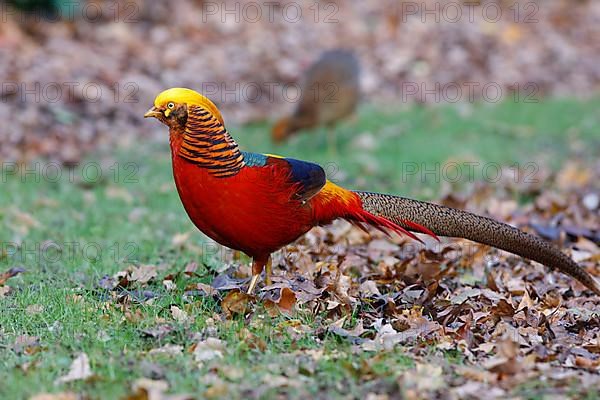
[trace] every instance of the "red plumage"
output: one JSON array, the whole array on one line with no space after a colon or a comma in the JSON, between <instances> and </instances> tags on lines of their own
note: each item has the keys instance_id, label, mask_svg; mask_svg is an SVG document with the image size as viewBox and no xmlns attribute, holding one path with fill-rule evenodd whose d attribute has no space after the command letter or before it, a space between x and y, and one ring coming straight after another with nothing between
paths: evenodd
<instances>
[{"instance_id":1,"label":"red plumage","mask_svg":"<svg viewBox=\"0 0 600 400\"><path fill-rule=\"evenodd\" d=\"M207 171L179 157L173 149L173 169L176 185L182 202L190 218L198 228L208 236L223 245L233 249L240 250L257 260L266 261L271 253L290 243L309 230L314 226L311 210L299 200L293 199L293 186L286 182L290 172L273 166L243 168L234 176L226 178L216 178Z\"/></svg>"},{"instance_id":2,"label":"red plumage","mask_svg":"<svg viewBox=\"0 0 600 400\"><path fill-rule=\"evenodd\" d=\"M171 145L174 177L181 200L190 218L201 231L219 243L230 248L242 251L257 260L266 262L271 253L292 242L315 226L327 224L338 218L343 218L364 229L368 225L387 233L391 231L409 236L420 241L415 235L386 219L363 210L360 198L355 193L328 182L316 195L305 201L296 198L300 185L292 179L289 165L282 159L272 158L266 166L245 166L234 176L223 178L214 177L210 172L179 156L180 140L174 140ZM418 230L435 236L425 228L415 224L410 225Z\"/></svg>"}]
</instances>

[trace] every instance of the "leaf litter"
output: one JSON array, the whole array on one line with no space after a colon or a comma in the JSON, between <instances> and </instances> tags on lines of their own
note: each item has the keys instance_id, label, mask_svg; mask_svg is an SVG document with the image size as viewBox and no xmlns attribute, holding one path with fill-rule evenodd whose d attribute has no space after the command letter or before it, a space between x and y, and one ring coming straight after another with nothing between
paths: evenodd
<instances>
[{"instance_id":1,"label":"leaf litter","mask_svg":"<svg viewBox=\"0 0 600 400\"><path fill-rule=\"evenodd\" d=\"M213 278L201 275L197 263L188 259L177 271L166 265L132 265L99 281L96 289L102 293L106 306L122 310L123 319L136 324L143 318L138 304L151 304L162 297L181 294L183 302L166 306L153 325L138 329L151 347L146 353L150 357L182 357L189 354L199 369L216 368L231 352L231 341L222 336L221 327L240 319L247 326L238 330L236 340L251 351L268 352L269 341L254 332L270 322L269 331L291 339L289 356L297 373L305 377L317 374L319 361L312 360L317 353L319 360L334 357L332 351L307 347L297 344L309 337L317 343L329 337L345 343L353 354L387 355L399 352L413 361L413 365L394 379L406 398L434 397L443 394L456 397L475 397L484 391L491 398L509 396L531 381L544 381L553 394L588 393L600 384L600 301L573 279L493 248L458 239L444 239L438 244L421 245L399 236L388 237L376 231L368 235L342 222L314 229L274 257L272 285L260 284L255 294L246 294L249 267L237 268L234 260ZM464 208L503 219L533 233L550 236L592 274L600 276L600 245L595 239L600 222L600 216L585 197L598 191L591 184L581 188L538 193L534 204L519 209L503 203L501 189L477 188L469 197L445 196L439 202L458 204ZM88 379L93 376L86 354L75 357L67 374L57 379L57 383ZM19 336L10 347L15 354L30 356L45 349L38 336ZM132 387L132 398L151 398L149 393L167 393L169 386L143 381ZM269 386L280 390L303 387L293 374L273 372ZM203 321L196 321L191 305L208 300L217 302L214 315ZM226 395L230 389L220 376L209 381L207 396ZM359 381L377 380L380 373L354 366ZM1 286L24 270L17 266L0 275ZM45 313L42 305L30 304L25 311L32 316ZM458 367L446 361L451 354L463 361ZM237 380L239 390L250 390L252 384ZM151 369L148 376L161 381L162 374ZM183 343L176 338L182 333L186 338ZM235 370L222 376L236 376ZM486 202L492 195L497 200Z\"/></svg>"},{"instance_id":2,"label":"leaf litter","mask_svg":"<svg viewBox=\"0 0 600 400\"><path fill-rule=\"evenodd\" d=\"M318 335L332 334L347 342L359 352L389 352L401 349L416 360L415 368L399 381L407 397L439 394L448 390L456 396L475 396L485 389L491 398L502 397L533 380L542 379L557 393L566 394L569 387L579 387L575 392L585 393L600 382L600 301L575 280L504 252L463 240L443 239L439 245L425 247L412 243L401 237L388 238L376 231L367 236L344 223L336 223L330 228L315 228L276 258L274 283L259 290L258 298L242 294L247 282L221 276L222 288L232 288L221 304L228 319L239 314L251 319L258 311L257 304L262 302L272 317L275 304L291 316L311 314L316 323L300 334ZM600 226L600 216L591 200L583 200L599 190L589 185L563 192L542 192L532 208L520 209L512 202L484 201L499 194L492 192L460 200L464 208L508 221L515 220L521 228L539 234L553 230L558 244L592 274L600 277L600 244L593 239ZM461 355L467 364L451 373L446 367L439 366L422 353L423 345L441 350L435 357L451 352ZM575 230L573 226L587 226L592 228Z\"/></svg>"}]
</instances>

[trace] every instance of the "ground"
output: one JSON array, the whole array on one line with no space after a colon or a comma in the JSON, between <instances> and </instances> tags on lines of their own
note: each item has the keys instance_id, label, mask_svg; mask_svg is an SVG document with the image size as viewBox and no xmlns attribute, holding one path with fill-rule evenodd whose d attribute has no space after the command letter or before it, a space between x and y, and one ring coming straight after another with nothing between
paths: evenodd
<instances>
[{"instance_id":1,"label":"ground","mask_svg":"<svg viewBox=\"0 0 600 400\"><path fill-rule=\"evenodd\" d=\"M485 390L490 396L599 398L600 340L599 300L567 277L488 248L449 240L426 251L403 238L363 234L343 224L317 229L276 257L277 284L254 301L236 293L249 271L247 258L215 245L193 227L180 203L172 180L166 130L162 142L141 139L110 152L93 155L72 171L48 161L40 161L28 174L22 167L3 165L0 219L4 227L0 232L0 304L0 398L27 398L42 393L78 393L90 398L142 398L150 392L212 397L373 398L401 393L407 398L440 397L478 397ZM600 144L599 100L580 101L564 99L527 104L386 107L364 106L357 118L336 127L337 148L328 149L325 130L303 134L280 148L269 143L266 125L228 127L246 150L278 153L322 163L336 182L357 189L376 190L450 203L495 216L556 240L595 274L600 270L597 229L598 160ZM464 162L476 162L470 177Z\"/></svg>"}]
</instances>

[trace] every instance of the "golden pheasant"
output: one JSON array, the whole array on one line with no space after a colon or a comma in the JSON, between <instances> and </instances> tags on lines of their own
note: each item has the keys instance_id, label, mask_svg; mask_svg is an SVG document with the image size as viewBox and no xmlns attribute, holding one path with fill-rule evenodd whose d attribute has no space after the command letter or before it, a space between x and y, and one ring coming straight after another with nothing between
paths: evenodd
<instances>
[{"instance_id":1,"label":"golden pheasant","mask_svg":"<svg viewBox=\"0 0 600 400\"><path fill-rule=\"evenodd\" d=\"M320 126L331 126L336 122L352 114L355 110L360 99L359 63L356 57L350 52L342 50L332 50L324 53L306 72L302 82L300 97L293 113L289 116L278 120L272 130L272 139L276 142L280 142L296 131L313 128ZM331 129L329 139L331 148L333 139Z\"/></svg>"},{"instance_id":2,"label":"golden pheasant","mask_svg":"<svg viewBox=\"0 0 600 400\"><path fill-rule=\"evenodd\" d=\"M209 99L191 89L171 88L159 94L145 117L154 117L169 127L171 153L175 183L184 207L194 224L207 235L224 246L242 251L253 258L253 275L248 291L252 292L264 268L267 282L271 272L270 255L298 238L314 226L328 224L335 219L342 218L365 229L369 226L388 232L402 233L418 240L411 232L464 238L499 248L557 269L577 279L595 293L600 295L600 283L570 258L548 242L506 224L481 216L447 207L391 195L347 190L327 180L324 171L318 164L270 155L241 151L226 129L220 112Z\"/></svg>"}]
</instances>

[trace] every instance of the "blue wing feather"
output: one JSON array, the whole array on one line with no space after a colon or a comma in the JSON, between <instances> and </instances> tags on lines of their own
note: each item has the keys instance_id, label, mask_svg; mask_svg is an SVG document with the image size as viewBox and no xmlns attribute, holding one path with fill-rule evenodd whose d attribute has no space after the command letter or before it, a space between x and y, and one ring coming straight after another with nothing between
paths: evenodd
<instances>
[{"instance_id":1,"label":"blue wing feather","mask_svg":"<svg viewBox=\"0 0 600 400\"><path fill-rule=\"evenodd\" d=\"M244 161L247 166L254 167L261 167L266 165L268 157L264 154L241 151L244 158Z\"/></svg>"},{"instance_id":2,"label":"blue wing feather","mask_svg":"<svg viewBox=\"0 0 600 400\"><path fill-rule=\"evenodd\" d=\"M291 172L290 177L292 183L299 183L299 189L297 193L298 198L305 201L317 194L326 183L326 173L320 165L313 163L295 159L257 153L243 152L244 161L247 166L254 167L261 167L270 163L285 162L289 167Z\"/></svg>"},{"instance_id":3,"label":"blue wing feather","mask_svg":"<svg viewBox=\"0 0 600 400\"><path fill-rule=\"evenodd\" d=\"M326 174L322 167L313 163L289 158L285 158L291 167L292 177L293 181L301 183L301 189L298 193L298 196L304 201L309 199L319 192L326 183Z\"/></svg>"}]
</instances>

